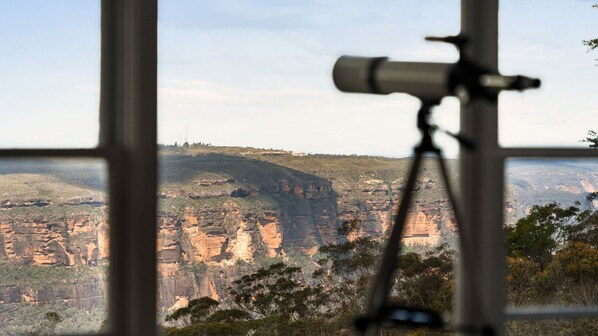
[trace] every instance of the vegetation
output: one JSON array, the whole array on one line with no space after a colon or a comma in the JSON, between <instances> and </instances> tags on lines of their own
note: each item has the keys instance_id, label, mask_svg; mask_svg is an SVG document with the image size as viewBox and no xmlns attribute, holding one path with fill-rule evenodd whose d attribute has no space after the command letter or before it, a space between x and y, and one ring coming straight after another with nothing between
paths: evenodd
<instances>
[{"instance_id":1,"label":"vegetation","mask_svg":"<svg viewBox=\"0 0 598 336\"><path fill-rule=\"evenodd\" d=\"M368 237L356 237L352 234L360 223L351 220L341 226L338 233L343 238L339 243L322 246L316 256L316 265L308 272L306 267L290 266L282 262L266 264L258 270L235 281L222 301L197 308L197 300L173 314L183 313L188 319L184 326L168 326L166 335L352 335L352 320L361 313L370 281L376 269L381 250L381 243ZM532 207L528 214L513 225L505 227L507 253L507 294L509 304L515 306L538 305L598 305L598 212L581 211L581 203L566 207L554 202ZM450 317L454 293L453 269L455 253L444 245L432 250L404 252L399 259L400 270L396 276L389 300L399 305L432 309ZM598 334L598 322L590 319L574 320L555 320L539 322L510 322L507 326L509 334L549 334L572 335ZM306 169L303 157L291 157L268 156L266 160L298 170ZM329 178L325 164L313 164L310 173L319 176ZM431 331L387 330L384 334L428 335ZM590 132L586 140L592 148L598 148L598 133ZM364 165L363 159L373 163L377 158L351 157L357 165ZM597 198L598 193L588 193L586 200L588 205ZM346 176L352 177L351 169L347 168ZM195 308L199 317L191 319ZM378 167L385 165L383 158ZM336 166L348 167L337 162Z\"/></svg>"},{"instance_id":2,"label":"vegetation","mask_svg":"<svg viewBox=\"0 0 598 336\"><path fill-rule=\"evenodd\" d=\"M233 282L222 303L205 297L191 301L188 306L177 310L167 318L166 335L351 335L353 318L363 313L364 299L381 253L381 243L368 237L349 239L359 223L351 220L339 228L339 235L345 238L341 243L322 246L319 250L315 269L310 277L301 267L293 267L281 262L268 265ZM517 306L530 305L598 305L598 212L582 211L577 207L562 207L555 202L540 206L534 206L528 215L510 227L505 227L507 250L507 292L509 304ZM453 303L454 283L453 278L455 255L453 251L442 245L434 249L419 253L411 251L403 253L399 259L400 270L396 276L389 301L397 305L431 309L450 317ZM558 320L543 322L512 322L507 325L510 334L554 334L567 335L598 334L598 321L583 318L578 324L567 320ZM418 335L433 335L433 331L396 329L385 331L385 335L403 334ZM171 322L185 320L177 325Z\"/></svg>"},{"instance_id":3,"label":"vegetation","mask_svg":"<svg viewBox=\"0 0 598 336\"><path fill-rule=\"evenodd\" d=\"M345 238L343 242L321 247L317 259L317 266L311 277L299 267L293 267L281 262L268 265L233 282L222 303L205 297L190 301L188 305L175 311L165 319L169 326L165 330L166 335L338 335L351 335L353 331L353 318L361 314L370 281L374 273L381 251L381 244L368 237L348 239L357 227L356 221L346 223L339 228L339 234ZM394 303L415 307L430 308L449 313L452 305L453 285L452 277L454 254L443 245L422 255L412 252L402 255L400 261L402 269L396 280L389 300ZM388 331L393 335L399 331ZM420 331L417 335L425 335Z\"/></svg>"},{"instance_id":4,"label":"vegetation","mask_svg":"<svg viewBox=\"0 0 598 336\"><path fill-rule=\"evenodd\" d=\"M252 265L240 262L237 266L247 274L238 278L218 301L205 297L194 299L167 317L165 335L352 335L352 318L361 314L370 281L380 258L381 242L368 237L355 237L354 232L359 223L351 220L340 227L339 234L343 238L338 243L322 246L313 260L289 251L285 257L268 259L258 256ZM528 215L505 229L507 240L507 285L509 302L515 306L544 304L553 305L596 304L598 293L598 214L580 210L580 206L564 207L556 203L533 207ZM256 186L269 175L274 179L285 178L291 182L308 180L319 181L344 179L353 189L362 179L373 178L390 183L406 169L409 160L354 156L289 156L265 155L256 150L245 153L230 148L231 155L220 154L216 160L213 146L189 144L178 148L174 155L169 154L170 165L181 170L166 172L168 190L175 192L181 189L199 193L225 189L229 191ZM399 259L400 267L389 299L396 304L432 309L451 316L454 289L453 274L454 252L444 245L432 250L406 249ZM69 282L96 276L95 268L41 267L1 264L0 284L9 285L27 279L31 286L70 286ZM228 197L223 196L198 199L179 197L161 199L161 210L177 212L186 207L222 206L226 202L233 202L242 209L263 209L276 210L283 206L296 206L298 201L292 194L277 196ZM79 329L67 326L74 320L81 321L87 312L72 313L68 310L51 307L37 307L35 314L37 323L17 332L24 335L28 331L43 335ZM575 324L568 321L550 321L542 324L526 323L509 323L509 330L515 334L532 333L573 335L597 332L596 323L588 319ZM1 215L7 218L24 215L55 218L74 212L102 216L106 208L87 205L53 205L42 207L4 210ZM188 189L188 182L197 179L225 180L229 189L203 185L194 185ZM13 176L40 186L55 182L36 175ZM183 264L183 271L199 274L205 273L206 264ZM587 139L591 148L598 148L598 134L590 132ZM587 194L587 206L598 197L598 193ZM59 192L53 187L44 189L51 197ZM439 188L423 189L419 192L439 193ZM98 314L88 318L97 322L106 316ZM428 331L417 331L409 331L412 335L427 335ZM435 194L424 194L423 198L443 197ZM75 189L67 189L69 196L80 192ZM426 177L433 176L435 170L429 169ZM399 331L386 331L391 336Z\"/></svg>"},{"instance_id":5,"label":"vegetation","mask_svg":"<svg viewBox=\"0 0 598 336\"><path fill-rule=\"evenodd\" d=\"M555 253L566 238L566 230L568 225L577 218L579 209L575 207L570 207L566 209L561 208L558 204L552 203L544 206L533 206L529 215L524 218L520 219L514 227L506 227L506 232L508 255L517 258L524 258L538 265L541 272L545 269Z\"/></svg>"},{"instance_id":6,"label":"vegetation","mask_svg":"<svg viewBox=\"0 0 598 336\"><path fill-rule=\"evenodd\" d=\"M594 50L598 48L598 38L593 38L595 39L585 40L584 39L583 44L588 47L589 50ZM591 7L595 8L598 8L598 4L595 4ZM597 147L592 147L595 148Z\"/></svg>"},{"instance_id":7,"label":"vegetation","mask_svg":"<svg viewBox=\"0 0 598 336\"><path fill-rule=\"evenodd\" d=\"M93 267L83 266L75 267L53 266L17 265L6 263L0 263L0 285L14 285L21 284L25 278L28 285L33 286L45 285L55 283L55 285L64 285L66 279L69 282L86 279L101 278L105 270L99 267Z\"/></svg>"},{"instance_id":8,"label":"vegetation","mask_svg":"<svg viewBox=\"0 0 598 336\"><path fill-rule=\"evenodd\" d=\"M98 327L106 317L106 312L103 307L94 307L89 310L85 310L75 307L70 307L66 304L55 302L46 304L21 306L17 309L13 307L4 307L0 308L7 318L3 319L0 330L0 335L11 335L37 336L93 333L98 331Z\"/></svg>"},{"instance_id":9,"label":"vegetation","mask_svg":"<svg viewBox=\"0 0 598 336\"><path fill-rule=\"evenodd\" d=\"M180 308L171 314L166 317L166 321L186 320L182 322L187 325L190 324L194 324L206 321L206 319L215 311L215 307L219 305L219 302L208 297L202 297L202 298L191 300L186 307Z\"/></svg>"},{"instance_id":10,"label":"vegetation","mask_svg":"<svg viewBox=\"0 0 598 336\"><path fill-rule=\"evenodd\" d=\"M514 227L506 228L507 244L507 292L509 304L516 306L543 305L555 306L572 305L598 305L598 212L582 211L575 207L563 208L557 204L552 203L542 206L535 206L529 215L519 220ZM587 319L578 324L567 320L520 323L509 323L508 328L514 334L522 334L526 333L539 334L580 335L598 334L598 321Z\"/></svg>"},{"instance_id":11,"label":"vegetation","mask_svg":"<svg viewBox=\"0 0 598 336\"><path fill-rule=\"evenodd\" d=\"M598 133L592 130L589 130L586 138L582 139L581 142L584 142L589 143L589 147L595 149L597 149L598 147Z\"/></svg>"},{"instance_id":12,"label":"vegetation","mask_svg":"<svg viewBox=\"0 0 598 336\"><path fill-rule=\"evenodd\" d=\"M291 267L283 263L276 263L265 268L261 268L251 275L245 275L241 279L234 281L229 291L229 295L236 306L254 316L263 317L277 315L287 320L295 321L318 314L318 310L327 298L321 286L308 286L302 283L300 267Z\"/></svg>"}]
</instances>

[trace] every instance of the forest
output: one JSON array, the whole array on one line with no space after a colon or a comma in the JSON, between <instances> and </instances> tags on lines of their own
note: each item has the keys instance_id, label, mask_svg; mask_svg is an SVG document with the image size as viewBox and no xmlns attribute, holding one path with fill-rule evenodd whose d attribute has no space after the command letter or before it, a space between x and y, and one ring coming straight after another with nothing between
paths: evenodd
<instances>
[{"instance_id":1,"label":"forest","mask_svg":"<svg viewBox=\"0 0 598 336\"><path fill-rule=\"evenodd\" d=\"M219 301L206 297L191 300L188 305L168 315L163 327L164 334L170 336L197 335L353 335L353 319L362 313L370 281L377 269L383 243L368 237L354 239L344 239L341 243L322 246L317 254L315 270L310 274L299 267L280 262L261 268L234 281L226 297ZM543 305L547 306L594 305L598 303L598 211L582 210L577 206L565 207L555 203L532 207L529 214L504 230L506 241L506 293L508 305L516 307ZM455 284L454 276L457 253L445 244L425 251L415 251L407 246L403 248L389 301L400 306L424 308L440 312L449 323L453 317ZM563 320L511 322L507 325L508 334L551 335L581 335L598 334L598 321L589 319ZM444 330L393 328L383 330L382 335L433 335L449 332ZM339 230L339 236L349 237L359 224L358 220L343 223ZM590 202L598 197L598 193L590 193L587 197Z\"/></svg>"}]
</instances>

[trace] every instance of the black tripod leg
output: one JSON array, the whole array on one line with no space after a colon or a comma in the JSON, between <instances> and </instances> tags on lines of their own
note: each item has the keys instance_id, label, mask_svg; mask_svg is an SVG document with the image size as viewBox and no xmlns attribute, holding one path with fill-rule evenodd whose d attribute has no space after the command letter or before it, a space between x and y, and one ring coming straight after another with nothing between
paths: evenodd
<instances>
[{"instance_id":1,"label":"black tripod leg","mask_svg":"<svg viewBox=\"0 0 598 336\"><path fill-rule=\"evenodd\" d=\"M398 212L393 224L390 236L387 243L381 265L380 270L376 276L373 285L367 313L369 320L368 326L365 330L364 335L369 336L377 336L380 326L380 316L377 316L385 304L387 296L391 288L391 283L395 268L398 268L398 255L400 251L400 241L408 212L418 173L421 162L423 151L416 148L415 155L410 170L408 180L401 199Z\"/></svg>"},{"instance_id":2,"label":"black tripod leg","mask_svg":"<svg viewBox=\"0 0 598 336\"><path fill-rule=\"evenodd\" d=\"M448 199L451 207L452 207L456 222L457 229L461 234L463 230L462 214L459 207L449 179L448 173L445 162L440 151L439 151L437 156L438 164L440 169L441 177L445 186ZM462 236L460 237L462 248L466 251L471 245L467 238Z\"/></svg>"}]
</instances>

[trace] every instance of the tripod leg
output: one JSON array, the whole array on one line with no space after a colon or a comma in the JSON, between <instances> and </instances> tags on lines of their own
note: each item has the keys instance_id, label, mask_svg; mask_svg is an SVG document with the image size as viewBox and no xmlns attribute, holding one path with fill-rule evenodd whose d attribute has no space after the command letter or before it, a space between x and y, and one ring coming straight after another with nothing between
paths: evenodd
<instances>
[{"instance_id":1,"label":"tripod leg","mask_svg":"<svg viewBox=\"0 0 598 336\"><path fill-rule=\"evenodd\" d=\"M459 207L449 179L448 173L445 162L440 151L439 150L437 158L442 180L445 186L446 190L447 197L452 208L456 221L457 230L458 230L460 234L463 230L463 226L462 215ZM461 245L465 245L462 247L465 251L470 245L471 247L469 240L464 237L460 237L461 242L462 241Z\"/></svg>"},{"instance_id":2,"label":"tripod leg","mask_svg":"<svg viewBox=\"0 0 598 336\"><path fill-rule=\"evenodd\" d=\"M394 218L390 236L387 243L380 268L380 270L376 276L374 281L367 313L367 317L370 318L368 326L364 333L367 336L373 336L377 335L380 327L380 323L378 314L385 305L387 296L391 288L391 283L395 268L398 268L398 255L400 251L400 240L408 212L420 165L423 153L421 149L415 149L415 155L410 170L408 180L399 205L399 209L396 218Z\"/></svg>"}]
</instances>

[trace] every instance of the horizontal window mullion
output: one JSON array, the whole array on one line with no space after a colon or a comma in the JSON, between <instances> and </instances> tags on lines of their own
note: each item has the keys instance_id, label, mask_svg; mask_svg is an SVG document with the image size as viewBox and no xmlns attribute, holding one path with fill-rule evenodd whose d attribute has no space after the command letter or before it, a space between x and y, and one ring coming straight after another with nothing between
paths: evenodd
<instances>
[{"instance_id":1,"label":"horizontal window mullion","mask_svg":"<svg viewBox=\"0 0 598 336\"><path fill-rule=\"evenodd\" d=\"M516 157L524 157L528 158L533 157L571 157L598 158L598 149L586 148L500 148L498 151L498 155L503 158Z\"/></svg>"},{"instance_id":2,"label":"horizontal window mullion","mask_svg":"<svg viewBox=\"0 0 598 336\"><path fill-rule=\"evenodd\" d=\"M89 149L0 149L0 158L57 158L55 157L64 158L103 158L109 161L117 155L117 150L113 148L91 148Z\"/></svg>"},{"instance_id":3,"label":"horizontal window mullion","mask_svg":"<svg viewBox=\"0 0 598 336\"><path fill-rule=\"evenodd\" d=\"M545 319L568 318L568 319L575 318L594 317L598 317L598 306L583 306L581 307L532 307L526 308L508 309L505 313L505 317L510 320L540 320Z\"/></svg>"}]
</instances>

